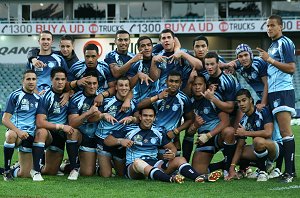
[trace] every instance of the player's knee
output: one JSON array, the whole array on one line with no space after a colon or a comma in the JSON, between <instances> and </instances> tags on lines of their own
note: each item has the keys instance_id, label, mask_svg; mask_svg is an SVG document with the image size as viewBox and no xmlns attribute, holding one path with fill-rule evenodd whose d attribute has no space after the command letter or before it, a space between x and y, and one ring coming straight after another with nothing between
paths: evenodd
<instances>
[{"instance_id":1,"label":"player's knee","mask_svg":"<svg viewBox=\"0 0 300 198\"><path fill-rule=\"evenodd\" d=\"M182 164L187 163L186 159L183 157L176 157L173 159L173 163L175 163L178 167Z\"/></svg>"},{"instance_id":2,"label":"player's knee","mask_svg":"<svg viewBox=\"0 0 300 198\"><path fill-rule=\"evenodd\" d=\"M4 140L8 143L15 143L18 136L17 137L17 133L11 130L9 130L8 132L7 130L5 137L6 135L6 140Z\"/></svg>"},{"instance_id":3,"label":"player's knee","mask_svg":"<svg viewBox=\"0 0 300 198\"><path fill-rule=\"evenodd\" d=\"M37 129L36 131L35 138L35 142L45 141L47 137L48 133L49 132L45 129Z\"/></svg>"},{"instance_id":4,"label":"player's knee","mask_svg":"<svg viewBox=\"0 0 300 198\"><path fill-rule=\"evenodd\" d=\"M225 142L228 143L233 143L233 142L235 139L234 132L235 134L235 129L232 127L226 127L226 128L222 130L221 135Z\"/></svg>"},{"instance_id":5,"label":"player's knee","mask_svg":"<svg viewBox=\"0 0 300 198\"><path fill-rule=\"evenodd\" d=\"M265 143L266 142L264 138L260 137L255 137L253 140L254 149L257 150L263 150L265 147L266 146Z\"/></svg>"},{"instance_id":6,"label":"player's knee","mask_svg":"<svg viewBox=\"0 0 300 198\"><path fill-rule=\"evenodd\" d=\"M144 161L145 160L139 159L135 159L133 163L133 167L132 165L134 171L138 173L146 174L145 173L145 169L149 164Z\"/></svg>"}]
</instances>

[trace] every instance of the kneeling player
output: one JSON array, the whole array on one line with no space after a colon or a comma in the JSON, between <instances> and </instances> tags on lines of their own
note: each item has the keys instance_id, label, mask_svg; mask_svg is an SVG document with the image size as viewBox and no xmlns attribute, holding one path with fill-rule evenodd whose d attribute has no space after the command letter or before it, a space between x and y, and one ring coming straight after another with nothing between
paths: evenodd
<instances>
[{"instance_id":1,"label":"kneeling player","mask_svg":"<svg viewBox=\"0 0 300 198\"><path fill-rule=\"evenodd\" d=\"M19 146L19 162L20 166L14 170L14 176L26 177L30 177L30 172L32 165L32 146L34 138L35 132L35 116L39 99L38 95L34 93L36 87L37 81L37 76L33 70L29 70L24 73L22 83L23 87L11 93L9 97L2 121L4 125L8 128L4 145L4 165L5 171L3 175L5 181L12 180L12 172L10 169L10 165L14 150L15 147Z\"/></svg>"},{"instance_id":2,"label":"kneeling player","mask_svg":"<svg viewBox=\"0 0 300 198\"><path fill-rule=\"evenodd\" d=\"M215 172L208 175L199 175L187 162L184 157L175 157L176 148L172 142L166 137L166 133L163 128L157 128L153 123L155 119L155 111L153 107L145 107L140 110L139 120L140 118L140 125L133 124L126 127L120 131L115 131L104 140L105 144L109 146L118 146L126 147L126 177L133 179L142 179L146 177L156 180L167 182L172 182L183 183L183 177L179 175L169 176L178 169L180 174L197 182L204 182L205 180L212 181L216 181L221 176L221 172ZM158 148L161 146L167 150L163 156L164 160L157 160Z\"/></svg>"},{"instance_id":3,"label":"kneeling player","mask_svg":"<svg viewBox=\"0 0 300 198\"><path fill-rule=\"evenodd\" d=\"M240 89L237 94L237 99L238 105L240 109L244 114L240 122L240 125L235 134L239 139L237 144L237 148L232 161L228 177L225 179L229 180L235 177L239 177L235 171L235 167L238 162L240 162L240 170L243 162L252 161L256 162L256 164L260 171L257 177L257 181L268 181L268 175L266 172L266 160L274 161L278 158L280 153L282 150L282 139L279 131L276 127L274 131L272 115L267 107L265 107L260 111L257 110L252 97L249 91L245 89ZM253 138L253 145L246 145L245 140L248 136ZM244 166L248 166L247 162Z\"/></svg>"}]
</instances>

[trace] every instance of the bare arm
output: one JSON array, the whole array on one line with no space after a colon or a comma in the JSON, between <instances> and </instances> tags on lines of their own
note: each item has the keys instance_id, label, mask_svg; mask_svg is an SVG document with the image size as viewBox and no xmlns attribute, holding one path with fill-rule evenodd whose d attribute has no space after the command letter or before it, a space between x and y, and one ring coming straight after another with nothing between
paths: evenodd
<instances>
[{"instance_id":1,"label":"bare arm","mask_svg":"<svg viewBox=\"0 0 300 198\"><path fill-rule=\"evenodd\" d=\"M264 125L264 129L263 130L255 131L246 131L244 127L240 124L239 123L239 127L236 131L236 133L235 135L241 136L254 137L252 138L257 137L262 137L266 139L271 138L273 130L274 126L273 128L273 123L268 123Z\"/></svg>"},{"instance_id":2,"label":"bare arm","mask_svg":"<svg viewBox=\"0 0 300 198\"><path fill-rule=\"evenodd\" d=\"M161 62L164 61L162 57L163 56L153 56L150 69L150 78L154 81L158 80L161 74L161 69L158 68L156 64L157 62Z\"/></svg>"},{"instance_id":3,"label":"bare arm","mask_svg":"<svg viewBox=\"0 0 300 198\"><path fill-rule=\"evenodd\" d=\"M224 112L220 112L218 115L219 119L220 119L220 123L212 130L210 132L211 136L214 136L218 134L224 129L230 125L230 121L229 116L228 114Z\"/></svg>"}]
</instances>

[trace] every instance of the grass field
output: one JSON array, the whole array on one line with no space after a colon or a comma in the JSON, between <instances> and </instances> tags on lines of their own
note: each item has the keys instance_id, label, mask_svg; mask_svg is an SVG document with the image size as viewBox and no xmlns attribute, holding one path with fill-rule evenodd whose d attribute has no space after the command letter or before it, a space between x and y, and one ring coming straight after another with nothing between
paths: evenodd
<instances>
[{"instance_id":1,"label":"grass field","mask_svg":"<svg viewBox=\"0 0 300 198\"><path fill-rule=\"evenodd\" d=\"M300 189L300 163L299 159L300 153L300 147L298 142L300 142L300 126L292 127L296 138L296 167L298 176L293 183L284 184L279 182L275 179L267 182L256 182L255 180L247 179L238 180L227 182L221 179L215 183L196 183L187 180L182 184L165 183L156 181L145 180L141 181L129 180L117 177L107 179L96 176L92 177L81 177L76 181L71 181L67 180L67 176L44 176L45 182L34 182L29 178L18 178L11 182L5 182L0 178L0 197L86 197L237 197L241 198L246 197L299 197ZM3 166L3 146L5 129L2 124L0 127L0 166ZM221 154L217 154L215 159L223 157ZM14 160L16 160L16 152L15 151Z\"/></svg>"}]
</instances>

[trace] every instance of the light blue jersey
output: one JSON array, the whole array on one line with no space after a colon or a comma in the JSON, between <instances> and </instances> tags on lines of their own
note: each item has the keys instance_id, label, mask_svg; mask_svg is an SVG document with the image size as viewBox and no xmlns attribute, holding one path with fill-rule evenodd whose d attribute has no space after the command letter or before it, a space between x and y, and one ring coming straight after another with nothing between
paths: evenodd
<instances>
[{"instance_id":1,"label":"light blue jersey","mask_svg":"<svg viewBox=\"0 0 300 198\"><path fill-rule=\"evenodd\" d=\"M126 165L133 163L135 159L150 159L157 160L158 148L165 145L169 143L171 141L165 136L166 132L164 128L153 126L149 129L142 129L138 126L140 125L133 124L123 128L122 130L117 130L119 131L114 130L112 134L115 138L125 138L133 141L134 142L133 146L130 147L126 149Z\"/></svg>"},{"instance_id":2,"label":"light blue jersey","mask_svg":"<svg viewBox=\"0 0 300 198\"><path fill-rule=\"evenodd\" d=\"M295 46L293 42L288 38L284 36L281 36L281 37L273 41L268 50L268 55L269 53L270 57L279 62L284 63L288 63L295 62ZM294 89L293 82L293 75L291 74L286 73L280 70L276 67L271 64L268 64L268 91L269 93L287 90L291 90Z\"/></svg>"},{"instance_id":3,"label":"light blue jersey","mask_svg":"<svg viewBox=\"0 0 300 198\"><path fill-rule=\"evenodd\" d=\"M56 124L67 124L67 116L68 104L67 104L63 106L60 105L61 98L60 98L62 94L55 93L52 88L48 89L40 100L38 105L37 114L43 114L47 116L47 121Z\"/></svg>"},{"instance_id":4,"label":"light blue jersey","mask_svg":"<svg viewBox=\"0 0 300 198\"><path fill-rule=\"evenodd\" d=\"M153 104L156 109L156 118L155 123L157 126L161 126L165 127L168 131L173 129L177 127L183 115L192 111L192 105L190 100L189 97L179 90L176 95L172 96L170 95L169 94L167 98L163 99L157 101Z\"/></svg>"},{"instance_id":5,"label":"light blue jersey","mask_svg":"<svg viewBox=\"0 0 300 198\"><path fill-rule=\"evenodd\" d=\"M86 112L93 106L96 95L92 96L86 96L83 91L78 91L70 100L70 101L68 109L68 114L76 114L80 115ZM97 128L98 124L97 122L92 122L84 121L84 123L77 128L80 130L81 134L82 133L91 138L92 138L95 136L95 132Z\"/></svg>"},{"instance_id":6,"label":"light blue jersey","mask_svg":"<svg viewBox=\"0 0 300 198\"><path fill-rule=\"evenodd\" d=\"M34 67L32 63L28 62L27 65L26 69L29 69L34 70L37 76L37 89L39 92L43 90L45 90L51 87L51 72L52 68L57 67L61 67L65 69L68 73L68 67L63 57L57 54L53 53L49 55L38 55L37 58L39 60L46 64L46 66L41 68Z\"/></svg>"},{"instance_id":7,"label":"light blue jersey","mask_svg":"<svg viewBox=\"0 0 300 198\"><path fill-rule=\"evenodd\" d=\"M125 112L124 111L120 112L121 107L123 103L123 101L118 100L116 96L114 96L110 98L105 98L102 105L99 107L99 111L103 113L108 113L119 121L125 117L133 115L136 110L137 104L135 101L131 100L130 107L130 109ZM96 131L96 136L102 139L105 139L108 135L112 133L113 130L121 130L125 125L115 121L114 125L109 122L105 120L100 120Z\"/></svg>"},{"instance_id":8,"label":"light blue jersey","mask_svg":"<svg viewBox=\"0 0 300 198\"><path fill-rule=\"evenodd\" d=\"M118 50L114 50L114 51L109 52L106 56L104 60L108 65L113 64L111 63L115 63L120 67L121 67L125 64L131 59L135 56L135 54L128 52L125 54L121 54L116 51ZM128 73L127 73L123 76L128 76Z\"/></svg>"},{"instance_id":9,"label":"light blue jersey","mask_svg":"<svg viewBox=\"0 0 300 198\"><path fill-rule=\"evenodd\" d=\"M148 87L144 81L142 85L141 82L141 80L139 79L133 90L134 99L138 102L148 97L150 97L154 95L158 91L159 85L158 81L153 82L149 81L149 83ZM128 72L129 77L133 77L139 72L141 72L150 76L150 68L152 59L148 60L141 60L132 65L131 69Z\"/></svg>"},{"instance_id":10,"label":"light blue jersey","mask_svg":"<svg viewBox=\"0 0 300 198\"><path fill-rule=\"evenodd\" d=\"M81 61L79 61L72 65L72 66L69 71L68 76L68 81L70 82L74 80L78 80L82 78L89 70L97 72L98 76L98 80L99 86L97 91L100 93L108 89L108 83L114 81L116 81L115 80L112 75L108 65L103 61L98 61L95 69L87 67L85 61L83 60Z\"/></svg>"},{"instance_id":11,"label":"light blue jersey","mask_svg":"<svg viewBox=\"0 0 300 198\"><path fill-rule=\"evenodd\" d=\"M30 135L34 137L35 133L36 125L36 114L38 103L40 98L37 94L33 93L34 94L27 93L21 88L14 91L9 95L5 110L6 113L8 113L12 115L11 120L12 123L19 129L26 132Z\"/></svg>"}]
</instances>

